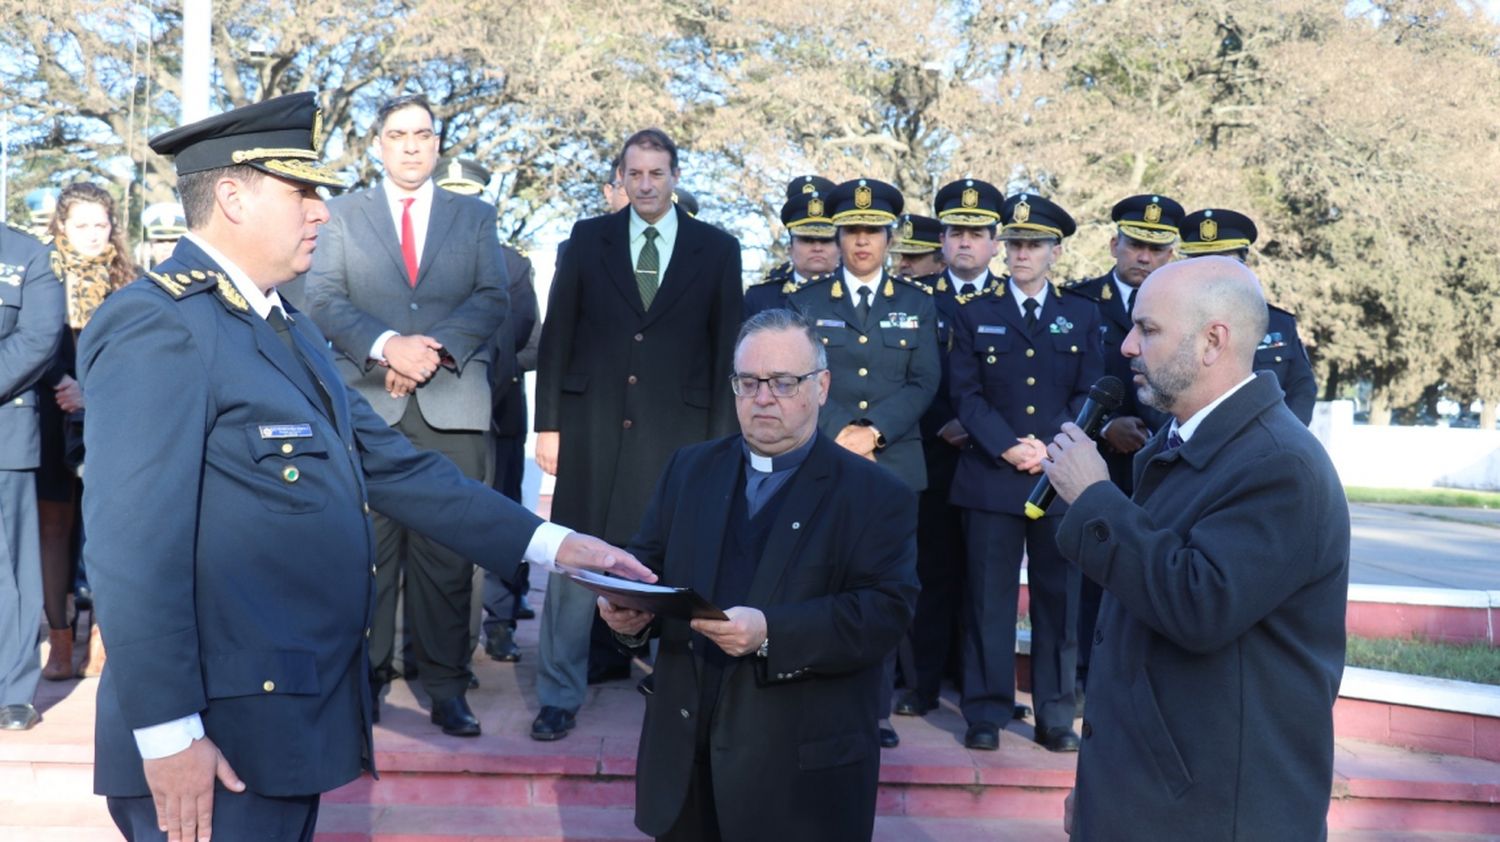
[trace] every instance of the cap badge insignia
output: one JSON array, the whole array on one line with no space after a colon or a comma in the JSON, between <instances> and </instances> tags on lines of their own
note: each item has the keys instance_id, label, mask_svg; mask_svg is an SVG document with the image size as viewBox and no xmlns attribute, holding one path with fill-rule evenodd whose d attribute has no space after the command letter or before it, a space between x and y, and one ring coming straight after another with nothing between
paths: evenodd
<instances>
[{"instance_id":1,"label":"cap badge insignia","mask_svg":"<svg viewBox=\"0 0 1500 842\"><path fill-rule=\"evenodd\" d=\"M323 141L322 120L322 112L320 108L315 110L311 132L311 146L314 153L321 154L321 149Z\"/></svg>"},{"instance_id":2,"label":"cap badge insignia","mask_svg":"<svg viewBox=\"0 0 1500 842\"><path fill-rule=\"evenodd\" d=\"M461 164L458 160L454 160L449 163L447 175L448 179L455 181L463 180L463 169Z\"/></svg>"},{"instance_id":3,"label":"cap badge insignia","mask_svg":"<svg viewBox=\"0 0 1500 842\"><path fill-rule=\"evenodd\" d=\"M815 197L809 200L807 207L808 216L813 217L819 217L823 216L825 210L823 201L815 196Z\"/></svg>"},{"instance_id":4,"label":"cap badge insignia","mask_svg":"<svg viewBox=\"0 0 1500 842\"><path fill-rule=\"evenodd\" d=\"M871 207L873 198L873 191L868 186L862 185L855 189L854 199L855 207L859 209L867 209Z\"/></svg>"},{"instance_id":5,"label":"cap badge insignia","mask_svg":"<svg viewBox=\"0 0 1500 842\"><path fill-rule=\"evenodd\" d=\"M1216 240L1218 231L1217 222L1211 219L1204 219L1200 224L1199 228L1200 240L1207 242Z\"/></svg>"},{"instance_id":6,"label":"cap badge insignia","mask_svg":"<svg viewBox=\"0 0 1500 842\"><path fill-rule=\"evenodd\" d=\"M911 220L909 218L904 221L901 231L901 238L909 240L914 237L914 226Z\"/></svg>"},{"instance_id":7,"label":"cap badge insignia","mask_svg":"<svg viewBox=\"0 0 1500 842\"><path fill-rule=\"evenodd\" d=\"M809 180L802 185L801 192L804 194L810 194L816 192L816 185Z\"/></svg>"},{"instance_id":8,"label":"cap badge insignia","mask_svg":"<svg viewBox=\"0 0 1500 842\"><path fill-rule=\"evenodd\" d=\"M976 208L978 204L978 191L972 187L964 190L961 196L961 203L964 208Z\"/></svg>"},{"instance_id":9,"label":"cap badge insignia","mask_svg":"<svg viewBox=\"0 0 1500 842\"><path fill-rule=\"evenodd\" d=\"M1013 221L1016 223L1025 223L1029 220L1030 212L1029 205L1024 199L1013 207Z\"/></svg>"},{"instance_id":10,"label":"cap badge insignia","mask_svg":"<svg viewBox=\"0 0 1500 842\"><path fill-rule=\"evenodd\" d=\"M1162 209L1160 205L1153 202L1147 205L1144 211L1144 221L1148 223L1155 224L1160 222L1162 214Z\"/></svg>"}]
</instances>

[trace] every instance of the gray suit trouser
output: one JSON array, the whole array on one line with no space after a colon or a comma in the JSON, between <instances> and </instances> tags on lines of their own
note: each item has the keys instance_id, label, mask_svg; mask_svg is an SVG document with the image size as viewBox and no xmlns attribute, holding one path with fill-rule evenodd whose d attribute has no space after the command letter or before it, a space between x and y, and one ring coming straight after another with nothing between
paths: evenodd
<instances>
[{"instance_id":1,"label":"gray suit trouser","mask_svg":"<svg viewBox=\"0 0 1500 842\"><path fill-rule=\"evenodd\" d=\"M596 607L596 598L592 592L556 572L549 575L544 608L540 616L539 662L537 676L537 691L540 704L576 711L584 701L587 688L587 672L592 622Z\"/></svg>"},{"instance_id":2,"label":"gray suit trouser","mask_svg":"<svg viewBox=\"0 0 1500 842\"><path fill-rule=\"evenodd\" d=\"M31 704L40 676L39 640L42 606L41 560L34 470L0 470L0 705Z\"/></svg>"}]
</instances>

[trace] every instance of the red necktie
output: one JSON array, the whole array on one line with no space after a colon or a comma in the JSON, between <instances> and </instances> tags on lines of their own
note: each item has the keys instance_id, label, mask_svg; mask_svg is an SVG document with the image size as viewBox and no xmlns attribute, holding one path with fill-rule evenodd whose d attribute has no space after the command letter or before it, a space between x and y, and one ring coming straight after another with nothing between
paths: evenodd
<instances>
[{"instance_id":1,"label":"red necktie","mask_svg":"<svg viewBox=\"0 0 1500 842\"><path fill-rule=\"evenodd\" d=\"M410 285L413 289L417 285L418 263L416 252L416 243L413 223L411 215L411 206L415 198L404 198L400 200L403 206L401 228L401 249Z\"/></svg>"}]
</instances>

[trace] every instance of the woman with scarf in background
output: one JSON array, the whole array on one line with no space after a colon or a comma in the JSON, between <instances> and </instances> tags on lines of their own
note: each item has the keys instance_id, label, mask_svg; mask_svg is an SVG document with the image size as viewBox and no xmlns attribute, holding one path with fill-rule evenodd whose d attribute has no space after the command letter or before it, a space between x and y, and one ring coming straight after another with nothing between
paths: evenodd
<instances>
[{"instance_id":1,"label":"woman with scarf in background","mask_svg":"<svg viewBox=\"0 0 1500 842\"><path fill-rule=\"evenodd\" d=\"M77 528L81 488L81 429L85 397L74 376L76 338L105 297L135 278L136 270L129 259L113 198L103 187L81 181L63 188L49 230L53 242L49 268L65 286L68 328L61 337L53 365L41 383L52 391L41 399L41 462L37 474L37 494L40 517L44 610L49 626L50 655L42 673L46 680L63 680L73 677L73 630L67 618L67 596L76 575L74 537L81 549L82 537ZM75 674L81 677L98 676L106 657L97 626L89 634L89 652Z\"/></svg>"}]
</instances>

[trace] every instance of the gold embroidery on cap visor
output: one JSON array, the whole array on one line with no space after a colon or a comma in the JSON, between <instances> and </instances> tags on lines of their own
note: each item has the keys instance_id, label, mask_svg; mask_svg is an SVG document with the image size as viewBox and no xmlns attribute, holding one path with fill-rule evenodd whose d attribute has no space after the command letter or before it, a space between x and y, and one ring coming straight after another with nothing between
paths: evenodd
<instances>
[{"instance_id":1,"label":"gold embroidery on cap visor","mask_svg":"<svg viewBox=\"0 0 1500 842\"><path fill-rule=\"evenodd\" d=\"M322 121L322 112L320 108L315 111L313 123L311 130L311 142L312 150L316 156L321 153L322 144L324 139L322 130L323 126Z\"/></svg>"},{"instance_id":2,"label":"gold embroidery on cap visor","mask_svg":"<svg viewBox=\"0 0 1500 842\"><path fill-rule=\"evenodd\" d=\"M342 179L321 165L301 160L272 159L266 160L245 161L245 163L270 173L306 183L323 185L342 188L346 186Z\"/></svg>"},{"instance_id":3,"label":"gold embroidery on cap visor","mask_svg":"<svg viewBox=\"0 0 1500 842\"><path fill-rule=\"evenodd\" d=\"M944 226L975 227L988 227L997 225L1001 216L998 213L983 209L975 208L971 210L953 209L939 212L938 219Z\"/></svg>"},{"instance_id":4,"label":"gold embroidery on cap visor","mask_svg":"<svg viewBox=\"0 0 1500 842\"><path fill-rule=\"evenodd\" d=\"M1135 240L1152 244L1164 245L1174 243L1179 238L1179 229L1174 226L1133 221L1121 221L1118 226L1121 233Z\"/></svg>"}]
</instances>

